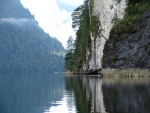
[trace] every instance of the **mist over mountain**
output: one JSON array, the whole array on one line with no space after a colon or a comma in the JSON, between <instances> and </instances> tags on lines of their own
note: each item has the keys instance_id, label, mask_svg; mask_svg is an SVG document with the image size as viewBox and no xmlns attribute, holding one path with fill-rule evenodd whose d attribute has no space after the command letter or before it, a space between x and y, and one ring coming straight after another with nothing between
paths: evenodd
<instances>
[{"instance_id":1,"label":"mist over mountain","mask_svg":"<svg viewBox=\"0 0 150 113\"><path fill-rule=\"evenodd\" d=\"M20 0L1 0L0 3L0 72L30 72L53 72L57 71L59 72L63 70L63 67L64 59L61 53L65 50L64 49L61 43L55 38L51 37L40 28L37 22L34 18L30 13L29 10L24 8L20 2Z\"/></svg>"}]
</instances>

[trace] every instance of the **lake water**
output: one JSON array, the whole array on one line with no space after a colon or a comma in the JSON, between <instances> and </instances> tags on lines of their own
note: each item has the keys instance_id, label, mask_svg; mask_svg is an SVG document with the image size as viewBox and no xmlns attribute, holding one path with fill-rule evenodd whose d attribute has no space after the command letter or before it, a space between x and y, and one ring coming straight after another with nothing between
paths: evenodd
<instances>
[{"instance_id":1,"label":"lake water","mask_svg":"<svg viewBox=\"0 0 150 113\"><path fill-rule=\"evenodd\" d=\"M102 78L95 76L87 77L89 76L65 76L61 75L39 74L15 74L0 74L0 113L150 113L150 78L146 77L136 78L137 77L131 78L110 78L112 77L106 78Z\"/></svg>"}]
</instances>

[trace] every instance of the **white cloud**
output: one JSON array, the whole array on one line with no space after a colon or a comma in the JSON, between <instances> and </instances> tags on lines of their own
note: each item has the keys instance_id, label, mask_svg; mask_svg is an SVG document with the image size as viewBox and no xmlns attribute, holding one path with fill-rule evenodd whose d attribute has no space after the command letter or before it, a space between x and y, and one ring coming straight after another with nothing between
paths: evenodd
<instances>
[{"instance_id":1,"label":"white cloud","mask_svg":"<svg viewBox=\"0 0 150 113\"><path fill-rule=\"evenodd\" d=\"M70 6L76 7L82 4L83 2L83 0L59 0L59 2Z\"/></svg>"},{"instance_id":2,"label":"white cloud","mask_svg":"<svg viewBox=\"0 0 150 113\"><path fill-rule=\"evenodd\" d=\"M74 35L74 31L71 26L71 12L64 10L60 10L58 5L56 1L57 0L21 0L21 1L24 6L30 10L31 14L33 14L41 27L45 30L44 31L50 34L50 36L55 37L65 46L67 40L70 35ZM76 0L59 0L63 3L70 4L76 4L76 5L80 4L82 0L74 1Z\"/></svg>"},{"instance_id":3,"label":"white cloud","mask_svg":"<svg viewBox=\"0 0 150 113\"><path fill-rule=\"evenodd\" d=\"M22 23L27 22L29 21L29 19L23 18L18 19L14 18L1 18L0 21L3 22L16 23L20 22L18 23L24 22Z\"/></svg>"},{"instance_id":4,"label":"white cloud","mask_svg":"<svg viewBox=\"0 0 150 113\"><path fill-rule=\"evenodd\" d=\"M21 27L27 24L30 24L32 20L32 25L34 21L35 22L33 19L23 18L2 18L1 17L0 22L5 23L13 24L18 26ZM36 24L35 23L35 25L36 25Z\"/></svg>"}]
</instances>

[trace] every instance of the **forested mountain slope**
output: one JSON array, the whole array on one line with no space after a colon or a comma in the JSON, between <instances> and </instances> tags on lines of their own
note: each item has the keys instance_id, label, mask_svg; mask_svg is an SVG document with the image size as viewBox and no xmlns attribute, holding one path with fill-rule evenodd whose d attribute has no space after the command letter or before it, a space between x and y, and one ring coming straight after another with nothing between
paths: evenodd
<instances>
[{"instance_id":1,"label":"forested mountain slope","mask_svg":"<svg viewBox=\"0 0 150 113\"><path fill-rule=\"evenodd\" d=\"M30 18L31 19L32 18L33 20L33 17L28 10L23 7L20 1L21 0L1 0L0 3L0 18Z\"/></svg>"},{"instance_id":2,"label":"forested mountain slope","mask_svg":"<svg viewBox=\"0 0 150 113\"><path fill-rule=\"evenodd\" d=\"M61 43L56 39L51 37L43 31L28 10L23 7L19 0L1 0L0 3L0 72L30 72L49 72L62 71L64 59L61 53L65 50L64 49Z\"/></svg>"}]
</instances>

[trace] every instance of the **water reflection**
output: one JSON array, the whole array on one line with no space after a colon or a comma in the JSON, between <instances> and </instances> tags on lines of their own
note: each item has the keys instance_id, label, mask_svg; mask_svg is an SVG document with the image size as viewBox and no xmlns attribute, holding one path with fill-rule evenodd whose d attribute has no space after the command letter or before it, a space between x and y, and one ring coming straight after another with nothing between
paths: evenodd
<instances>
[{"instance_id":1,"label":"water reflection","mask_svg":"<svg viewBox=\"0 0 150 113\"><path fill-rule=\"evenodd\" d=\"M74 100L71 100L74 98L74 94L73 96L69 96L68 93L67 94L63 94L65 95L61 101L51 102L54 104L58 104L54 106L52 106L48 109L44 111L46 112L43 113L62 113L60 112L67 113L76 113L76 109L74 105Z\"/></svg>"},{"instance_id":2,"label":"water reflection","mask_svg":"<svg viewBox=\"0 0 150 113\"><path fill-rule=\"evenodd\" d=\"M14 73L16 74L0 74L0 113L62 113L60 112L67 113L75 113L76 111L74 104L74 101L70 100L72 99L74 95L70 95L70 92L66 92L64 86L64 79L62 75L58 75L40 74L18 74Z\"/></svg>"},{"instance_id":3,"label":"water reflection","mask_svg":"<svg viewBox=\"0 0 150 113\"><path fill-rule=\"evenodd\" d=\"M78 113L105 113L105 109L104 105L102 89L102 79L96 77L95 79L95 77L79 76L72 76L74 77L70 77L66 78L70 80L66 80L67 81L71 80L70 81L70 83L72 87L75 92L76 105ZM71 89L71 88L68 88L68 90Z\"/></svg>"},{"instance_id":4,"label":"water reflection","mask_svg":"<svg viewBox=\"0 0 150 113\"><path fill-rule=\"evenodd\" d=\"M150 113L150 88L149 90L150 84L150 79L148 78L124 78L123 80L119 78L113 79L107 79L109 78L103 80L103 88L104 102L107 107L107 111L110 113L146 113Z\"/></svg>"},{"instance_id":5,"label":"water reflection","mask_svg":"<svg viewBox=\"0 0 150 113\"><path fill-rule=\"evenodd\" d=\"M83 77L83 84L86 89L89 89L86 91L86 95L88 95L88 99L90 95L91 107L91 111L92 113L95 112L101 113L105 113L105 109L103 100L102 85L102 79L100 79L96 77L97 78L93 77L89 77L91 78L84 76Z\"/></svg>"},{"instance_id":6,"label":"water reflection","mask_svg":"<svg viewBox=\"0 0 150 113\"><path fill-rule=\"evenodd\" d=\"M65 79L65 86L66 90L70 92L73 91L74 91L75 98L74 96L75 101L75 105L78 113L90 113L90 108L91 110L90 106L91 106L89 101L88 100L86 96L86 89L83 85L83 83L81 77L82 76L66 76Z\"/></svg>"},{"instance_id":7,"label":"water reflection","mask_svg":"<svg viewBox=\"0 0 150 113\"><path fill-rule=\"evenodd\" d=\"M148 78L102 78L104 79L94 76L96 77L82 76L71 76L65 78L66 88L68 90L73 90L75 94L75 98L77 111L79 113L150 113L150 88L149 90L150 84L150 79ZM70 84L69 88L68 84Z\"/></svg>"},{"instance_id":8,"label":"water reflection","mask_svg":"<svg viewBox=\"0 0 150 113\"><path fill-rule=\"evenodd\" d=\"M131 78L112 78L110 77L106 78L102 78L95 76L64 76L60 75L38 74L0 74L0 113L150 113L150 78L135 78L137 77Z\"/></svg>"}]
</instances>

